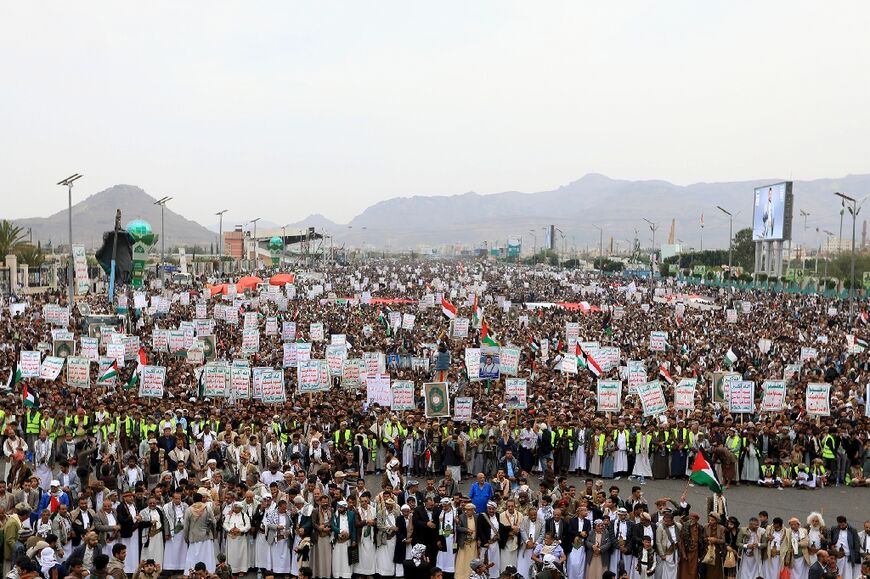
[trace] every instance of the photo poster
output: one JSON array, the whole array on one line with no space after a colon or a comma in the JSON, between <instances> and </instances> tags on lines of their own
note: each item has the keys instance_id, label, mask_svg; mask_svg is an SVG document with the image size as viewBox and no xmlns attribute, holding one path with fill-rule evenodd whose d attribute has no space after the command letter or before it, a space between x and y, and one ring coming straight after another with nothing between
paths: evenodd
<instances>
[{"instance_id":1,"label":"photo poster","mask_svg":"<svg viewBox=\"0 0 870 579\"><path fill-rule=\"evenodd\" d=\"M521 410L526 409L528 404L527 385L527 380L523 378L507 378L505 382L505 406L507 410Z\"/></svg>"},{"instance_id":2,"label":"photo poster","mask_svg":"<svg viewBox=\"0 0 870 579\"><path fill-rule=\"evenodd\" d=\"M728 395L728 391L731 383L741 380L741 374L730 372L718 371L720 372L713 372L712 391L712 400L714 403L727 404L729 400Z\"/></svg>"},{"instance_id":3,"label":"photo poster","mask_svg":"<svg viewBox=\"0 0 870 579\"><path fill-rule=\"evenodd\" d=\"M450 402L447 382L437 382L435 383L423 383L423 389L425 408L425 417L430 418L450 417Z\"/></svg>"}]
</instances>

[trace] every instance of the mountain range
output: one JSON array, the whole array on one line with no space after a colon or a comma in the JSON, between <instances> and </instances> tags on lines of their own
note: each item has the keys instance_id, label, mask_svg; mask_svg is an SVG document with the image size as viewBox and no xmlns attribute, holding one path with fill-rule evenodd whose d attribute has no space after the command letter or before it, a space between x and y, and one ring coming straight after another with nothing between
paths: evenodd
<instances>
[{"instance_id":1,"label":"mountain range","mask_svg":"<svg viewBox=\"0 0 870 579\"><path fill-rule=\"evenodd\" d=\"M471 192L459 195L398 197L373 204L346 224L338 224L318 213L287 226L292 228L311 227L329 234L338 245L400 249L424 246L503 244L508 237L521 237L525 246L543 244L543 226L553 225L562 231L556 235L556 248L598 246L600 226L605 245L611 237L625 248L636 235L643 246L650 247L652 234L645 218L657 224L656 245L666 241L672 218L676 225L676 238L684 240L683 246L699 248L701 241L700 216L704 215L703 245L707 248L727 246L729 218L716 208L721 206L734 214L733 231L752 225L752 192L755 187L783 181L779 178L735 182L699 183L683 186L659 180L635 181L613 179L599 174L589 174L555 190L529 193L515 191L483 195ZM870 189L870 173L839 178L794 182L793 238L796 244L818 245L824 238L823 229L838 232L841 204L832 192L841 191L859 199ZM153 198L137 186L117 185L73 205L74 239L99 241L103 232L111 228L115 207L121 207L125 215L142 217L159 229L160 211ZM207 228L165 209L167 244L208 245L216 240L217 223ZM65 210L46 218L18 219L15 224L33 230L33 240L64 242L67 237L67 214ZM285 224L260 220L259 229L279 228ZM852 226L846 212L844 232ZM809 214L802 218L800 209Z\"/></svg>"}]
</instances>

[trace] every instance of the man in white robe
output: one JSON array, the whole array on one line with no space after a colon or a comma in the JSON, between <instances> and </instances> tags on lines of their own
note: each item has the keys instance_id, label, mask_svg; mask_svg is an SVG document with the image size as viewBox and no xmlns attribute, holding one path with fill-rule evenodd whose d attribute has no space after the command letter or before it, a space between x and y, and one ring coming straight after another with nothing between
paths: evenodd
<instances>
[{"instance_id":1,"label":"man in white robe","mask_svg":"<svg viewBox=\"0 0 870 579\"><path fill-rule=\"evenodd\" d=\"M164 562L164 537L168 530L164 526L164 519L162 510L157 507L157 502L156 498L152 497L148 499L148 507L140 513L143 524L143 529L142 546L140 558L142 560L152 559L163 568Z\"/></svg>"},{"instance_id":2,"label":"man in white robe","mask_svg":"<svg viewBox=\"0 0 870 579\"><path fill-rule=\"evenodd\" d=\"M235 502L231 511L225 518L223 526L227 537L227 561L234 573L242 573L246 571L249 563L247 534L250 530L251 519L242 511L244 506L244 502Z\"/></svg>"},{"instance_id":3,"label":"man in white robe","mask_svg":"<svg viewBox=\"0 0 870 579\"><path fill-rule=\"evenodd\" d=\"M660 579L676 579L678 571L678 562L679 558L678 545L680 533L682 527L680 523L675 522L673 513L670 509L666 509L662 514L662 524L656 529L656 548L659 559L657 567L656 577Z\"/></svg>"},{"instance_id":4,"label":"man in white robe","mask_svg":"<svg viewBox=\"0 0 870 579\"><path fill-rule=\"evenodd\" d=\"M184 567L187 551L187 545L184 538L184 515L188 507L187 503L182 502L180 492L174 492L172 500L163 507L164 513L164 520L168 527L169 540L165 542L163 569L167 571L185 571Z\"/></svg>"}]
</instances>

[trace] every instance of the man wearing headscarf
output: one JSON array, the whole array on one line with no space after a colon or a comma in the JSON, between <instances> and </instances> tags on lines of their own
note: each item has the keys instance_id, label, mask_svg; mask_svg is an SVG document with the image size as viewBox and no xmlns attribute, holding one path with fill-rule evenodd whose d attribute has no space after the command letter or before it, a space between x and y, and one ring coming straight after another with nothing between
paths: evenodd
<instances>
[{"instance_id":1,"label":"man wearing headscarf","mask_svg":"<svg viewBox=\"0 0 870 579\"><path fill-rule=\"evenodd\" d=\"M248 543L247 538L251 525L251 519L243 512L244 502L238 501L233 503L231 512L224 519L223 526L227 539L227 562L232 570L240 575L245 573L249 564Z\"/></svg>"},{"instance_id":2,"label":"man wearing headscarf","mask_svg":"<svg viewBox=\"0 0 870 579\"><path fill-rule=\"evenodd\" d=\"M356 546L356 513L348 508L348 503L341 499L337 504L337 509L331 520L331 527L333 540L332 565L332 576L337 579L351 579L353 572L350 557L350 549Z\"/></svg>"}]
</instances>

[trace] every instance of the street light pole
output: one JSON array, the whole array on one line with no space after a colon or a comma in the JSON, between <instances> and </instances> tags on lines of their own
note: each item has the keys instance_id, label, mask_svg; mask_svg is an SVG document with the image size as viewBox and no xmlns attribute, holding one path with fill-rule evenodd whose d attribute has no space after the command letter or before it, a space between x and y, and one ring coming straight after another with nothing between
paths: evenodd
<instances>
[{"instance_id":1,"label":"street light pole","mask_svg":"<svg viewBox=\"0 0 870 579\"><path fill-rule=\"evenodd\" d=\"M599 242L599 276L603 275L603 228L595 224L592 224L593 227L599 230L600 237Z\"/></svg>"},{"instance_id":2,"label":"street light pole","mask_svg":"<svg viewBox=\"0 0 870 579\"><path fill-rule=\"evenodd\" d=\"M840 192L833 193L841 198L846 202L852 203L849 209L852 219L852 230L851 253L849 300L849 313L851 319L854 315L854 296L855 274L855 247L856 225L856 219L861 208L855 199Z\"/></svg>"},{"instance_id":3,"label":"street light pole","mask_svg":"<svg viewBox=\"0 0 870 579\"><path fill-rule=\"evenodd\" d=\"M252 222L254 227L253 235L254 251L254 269L257 269L258 258L257 233L257 222L262 218L258 217L250 221Z\"/></svg>"},{"instance_id":4,"label":"street light pole","mask_svg":"<svg viewBox=\"0 0 870 579\"><path fill-rule=\"evenodd\" d=\"M656 250L655 236L658 228L658 224L651 221L645 218L642 219L649 224L649 227L652 233L652 247L651 270L651 277L654 278L655 274Z\"/></svg>"},{"instance_id":5,"label":"street light pole","mask_svg":"<svg viewBox=\"0 0 870 579\"><path fill-rule=\"evenodd\" d=\"M823 230L826 235L826 245L825 264L824 277L827 278L828 274L829 251L829 243L832 236L834 236L834 233L827 230Z\"/></svg>"},{"instance_id":6,"label":"street light pole","mask_svg":"<svg viewBox=\"0 0 870 579\"><path fill-rule=\"evenodd\" d=\"M732 262L733 235L733 214L720 206L717 205L717 208L724 213L729 217L729 258L728 263L729 271L729 275L731 274Z\"/></svg>"},{"instance_id":7,"label":"street light pole","mask_svg":"<svg viewBox=\"0 0 870 579\"><path fill-rule=\"evenodd\" d=\"M227 208L216 213L215 215L219 217L219 232L218 247L218 251L220 266L220 272L222 276L224 272L223 269L223 253L222 230L222 222L223 214L229 210Z\"/></svg>"},{"instance_id":8,"label":"street light pole","mask_svg":"<svg viewBox=\"0 0 870 579\"><path fill-rule=\"evenodd\" d=\"M172 197L166 196L161 199L153 203L161 207L161 261L158 270L160 279L164 279L165 257L165 225L164 214L165 204L172 199Z\"/></svg>"},{"instance_id":9,"label":"street light pole","mask_svg":"<svg viewBox=\"0 0 870 579\"><path fill-rule=\"evenodd\" d=\"M71 193L74 182L82 177L83 175L76 173L57 183L57 185L66 186L68 189L68 222L69 244L68 284L68 306L72 312L74 297L74 271L72 237L72 210Z\"/></svg>"}]
</instances>

